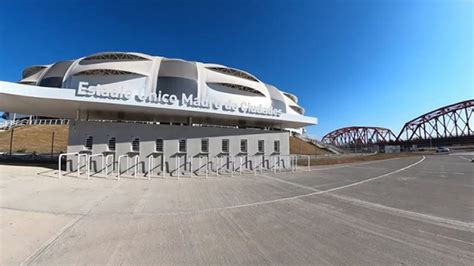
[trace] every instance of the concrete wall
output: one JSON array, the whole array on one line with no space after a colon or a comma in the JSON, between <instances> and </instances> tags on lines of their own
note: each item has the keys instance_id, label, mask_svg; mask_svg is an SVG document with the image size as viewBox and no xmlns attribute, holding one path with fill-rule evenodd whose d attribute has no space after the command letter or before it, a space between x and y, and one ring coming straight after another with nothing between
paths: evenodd
<instances>
[{"instance_id":1,"label":"concrete wall","mask_svg":"<svg viewBox=\"0 0 474 266\"><path fill-rule=\"evenodd\" d=\"M104 122L95 122L75 121L70 124L69 135L68 152L80 152L92 154L113 154L115 162L114 166L116 170L118 157L122 155L128 154L127 158L122 158L121 172L127 171L126 160L130 160L130 166L134 165L133 156L138 155L139 166L138 171L142 174L148 172L148 156L154 156L154 173L161 175L161 165L164 160L165 174L170 175L184 174L189 175L191 161L193 174L205 174L204 165L207 156L211 162L209 166L214 172L218 168L229 171L232 167L231 161L235 161L235 168L239 170L241 156L244 163L243 170L252 170L263 162L264 168L272 168L276 158L279 154L282 167L290 161L284 156L289 155L289 133L280 131L268 131L253 129L245 129L168 125ZM163 139L163 146L164 150L162 155L155 153L155 139ZM140 138L140 153L132 153L131 143L134 138ZM178 153L179 139L187 139L187 153ZM94 172L103 168L100 158L95 157L91 165ZM116 148L114 153L108 151L108 142L111 137L116 137ZM68 157L68 170L75 170L77 166L75 156ZM229 139L229 155L222 153L222 139ZM201 139L208 139L209 150L207 154L201 152ZM93 144L91 152L85 149L85 141L88 136L93 136ZM242 139L247 139L247 153L241 153L240 144ZM258 140L264 140L264 153L258 153ZM274 141L280 141L280 152L276 153L274 149ZM224 158L216 162L218 156ZM133 172L131 166L128 171Z\"/></svg>"}]
</instances>

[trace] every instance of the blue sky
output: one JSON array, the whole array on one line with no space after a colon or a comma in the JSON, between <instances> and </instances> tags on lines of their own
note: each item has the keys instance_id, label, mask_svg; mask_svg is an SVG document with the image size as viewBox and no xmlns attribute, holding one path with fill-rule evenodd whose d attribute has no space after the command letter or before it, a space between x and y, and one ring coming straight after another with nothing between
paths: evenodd
<instances>
[{"instance_id":1,"label":"blue sky","mask_svg":"<svg viewBox=\"0 0 474 266\"><path fill-rule=\"evenodd\" d=\"M391 128L397 134L405 122L421 114L442 106L474 97L474 28L473 1L388 0L368 1L359 0L337 1L146 1L42 1L2 0L0 6L0 80L9 81L19 80L23 67L35 64L46 64L65 59L71 59L102 51L133 51L197 61L219 63L248 71L267 83L298 95L307 115L319 117L319 125L308 128L310 133L319 137L336 128L353 125L373 125Z\"/></svg>"}]
</instances>

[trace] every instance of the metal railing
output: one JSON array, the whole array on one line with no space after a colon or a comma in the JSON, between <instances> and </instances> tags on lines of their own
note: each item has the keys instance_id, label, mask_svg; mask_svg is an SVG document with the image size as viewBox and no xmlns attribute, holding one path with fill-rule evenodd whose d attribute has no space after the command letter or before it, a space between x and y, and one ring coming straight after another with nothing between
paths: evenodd
<instances>
[{"instance_id":1,"label":"metal railing","mask_svg":"<svg viewBox=\"0 0 474 266\"><path fill-rule=\"evenodd\" d=\"M210 164L209 157L206 155L198 155L198 166L196 170L196 173L199 174L202 168L205 167L205 177L208 178L209 174L209 162ZM203 166L202 162L202 158L205 158L205 163Z\"/></svg>"},{"instance_id":2,"label":"metal railing","mask_svg":"<svg viewBox=\"0 0 474 266\"><path fill-rule=\"evenodd\" d=\"M164 156L162 153L151 153L148 157L148 169L147 174L148 180L151 180L152 174L153 176L153 171L155 168L155 158L160 157L161 159L161 174L164 179L165 175L165 166L164 161L165 163Z\"/></svg>"},{"instance_id":3,"label":"metal railing","mask_svg":"<svg viewBox=\"0 0 474 266\"><path fill-rule=\"evenodd\" d=\"M105 156L105 178L108 178L108 174L109 174L108 170L109 166L110 165L112 165L112 172L113 174L113 170L115 163L115 161L113 159L114 159L114 155L113 154L109 154ZM111 164L110 164L109 163L109 162L108 158L112 158L112 160Z\"/></svg>"},{"instance_id":4,"label":"metal railing","mask_svg":"<svg viewBox=\"0 0 474 266\"><path fill-rule=\"evenodd\" d=\"M87 168L89 167L87 156L87 154L85 154L77 152L73 152L71 153L64 153L59 155L58 162L58 179L61 179L62 175L62 158L65 156L77 156L77 168L76 173L77 171L77 177L79 178L81 173L80 170L85 166L81 165L81 158L85 157L85 159L84 161Z\"/></svg>"},{"instance_id":5,"label":"metal railing","mask_svg":"<svg viewBox=\"0 0 474 266\"><path fill-rule=\"evenodd\" d=\"M62 177L62 165L61 167L62 161L62 157L66 156L70 156L75 155L73 156L77 156L80 154L77 152L73 152L75 153L64 153L59 155L58 162L58 179L61 179ZM77 176L79 179L79 168L77 171ZM67 166L67 161L66 163L66 168ZM78 163L79 165L79 161L78 159Z\"/></svg>"},{"instance_id":6,"label":"metal railing","mask_svg":"<svg viewBox=\"0 0 474 266\"><path fill-rule=\"evenodd\" d=\"M105 164L105 159L104 154L100 154L102 153L98 154L92 154L88 156L87 176L87 177L90 181L91 173L91 162L92 158L97 157L101 158L101 167L102 167L100 171L97 172L102 172L104 168Z\"/></svg>"},{"instance_id":7,"label":"metal railing","mask_svg":"<svg viewBox=\"0 0 474 266\"><path fill-rule=\"evenodd\" d=\"M180 155L175 156L175 166L174 173L170 172L170 176L176 176L179 180L183 174L189 174L189 178L195 174L199 176L204 170L206 179L212 172L216 176L222 176L229 175L232 177L236 174L242 175L244 171L250 174L258 175L258 173L263 174L264 171L269 171L274 173L286 171L296 172L300 170L305 171L311 171L311 161L312 157L308 155L267 155L260 154L251 156L247 155L243 156L236 156L222 155L211 157L201 155L197 157L198 161L197 167L194 163L195 158L190 156ZM73 167L70 168L72 172L77 172L78 179L81 174L81 169L85 168L85 173L89 181L94 174L103 173L106 179L110 173L114 173L113 168L117 162L116 180L120 180L123 174L130 175L136 178L141 174L150 181L157 166L156 162L157 158L161 158L161 176L165 179L166 173L164 153L151 153L147 158L147 171L142 173L138 170L141 163L139 154L125 154L121 155L114 161L115 156L110 154L106 155L101 153L95 154L73 152L60 154L58 165L60 179L63 175L62 170L62 160L64 156L75 156L77 160L76 162L77 170L73 171ZM97 157L95 167L92 167L92 160ZM111 164L112 166L112 171L108 171ZM101 163L99 168L98 166L99 161ZM122 169L125 164L126 168ZM185 169L182 174L183 167Z\"/></svg>"},{"instance_id":8,"label":"metal railing","mask_svg":"<svg viewBox=\"0 0 474 266\"><path fill-rule=\"evenodd\" d=\"M333 145L326 143L320 141L315 138L308 135L304 135L296 134L294 136L304 141L309 142L313 144L319 148L328 150L329 151L335 154L340 154L344 153L343 150Z\"/></svg>"},{"instance_id":9,"label":"metal railing","mask_svg":"<svg viewBox=\"0 0 474 266\"><path fill-rule=\"evenodd\" d=\"M6 120L0 123L0 130L9 130L16 127L30 125L65 125L69 124L69 120L67 119L27 119L21 118L23 119L11 120Z\"/></svg>"}]
</instances>

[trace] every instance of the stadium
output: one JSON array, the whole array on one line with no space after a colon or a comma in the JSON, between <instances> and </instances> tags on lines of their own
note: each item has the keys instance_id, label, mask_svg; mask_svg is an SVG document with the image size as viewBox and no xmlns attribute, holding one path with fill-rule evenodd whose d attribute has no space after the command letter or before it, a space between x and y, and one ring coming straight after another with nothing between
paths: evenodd
<instances>
[{"instance_id":1,"label":"stadium","mask_svg":"<svg viewBox=\"0 0 474 266\"><path fill-rule=\"evenodd\" d=\"M97 54L69 61L62 61L49 65L40 65L28 67L24 70L19 84L32 85L36 87L62 88L67 90L42 90L11 85L3 83L2 93L5 98L1 105L13 111L28 112L24 106L9 104L8 98L13 97L18 100L23 90L27 98L43 98L62 99L73 105L63 109L59 102L51 106L36 107L33 113L46 116L58 117L57 106L61 107L62 117L75 119L77 110L81 110L90 119L145 120L159 120L159 122L180 123L189 123L189 117L193 117L193 123L200 123L243 126L285 128L297 128L316 123L315 119L304 117L304 109L298 105L298 98L293 94L281 91L273 86L262 82L247 72L215 64L209 64L157 57L136 53L109 52ZM203 109L194 109L192 114L184 111L186 107L194 107ZM121 100L120 110L117 109L116 103L109 100ZM155 107L142 113L143 107ZM195 104L197 99L203 100L204 104ZM251 114L261 114L257 119ZM9 87L14 93L8 95ZM237 111L235 104L240 105ZM164 114L164 109L169 112Z\"/></svg>"},{"instance_id":2,"label":"stadium","mask_svg":"<svg viewBox=\"0 0 474 266\"><path fill-rule=\"evenodd\" d=\"M303 133L305 126L316 124L317 118L305 116L296 96L263 82L248 72L216 64L209 64L154 56L138 53L116 52L105 52L73 60L61 61L47 65L37 65L26 68L22 74L22 78L18 83L0 82L0 109L13 114L31 114L42 117L64 118L73 120L69 127L68 154L71 170L80 168L82 163L93 163L93 168L97 171L117 164L120 171L134 168L136 173L150 174L154 165L160 165L158 172L163 175L167 173L180 175L186 172L194 172L204 167L202 162L215 158L223 160L215 163L215 168L229 170L236 168L255 169L257 164L261 168L273 168L289 159L281 159L289 154L289 135ZM86 158L80 162L83 154Z\"/></svg>"}]
</instances>

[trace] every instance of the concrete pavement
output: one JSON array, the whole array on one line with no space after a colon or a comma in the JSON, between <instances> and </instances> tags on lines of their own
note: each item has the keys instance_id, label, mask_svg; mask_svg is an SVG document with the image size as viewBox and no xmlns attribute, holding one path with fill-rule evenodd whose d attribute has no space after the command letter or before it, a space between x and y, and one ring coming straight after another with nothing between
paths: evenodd
<instances>
[{"instance_id":1,"label":"concrete pavement","mask_svg":"<svg viewBox=\"0 0 474 266\"><path fill-rule=\"evenodd\" d=\"M153 264L332 264L370 265L379 264L449 264L466 265L474 261L474 164L456 155L429 156L424 159L420 156L339 166L321 167L304 172L203 178L136 180L125 177L119 181L94 178L90 181L73 177L56 180L55 171L36 167L0 166L1 264Z\"/></svg>"}]
</instances>

